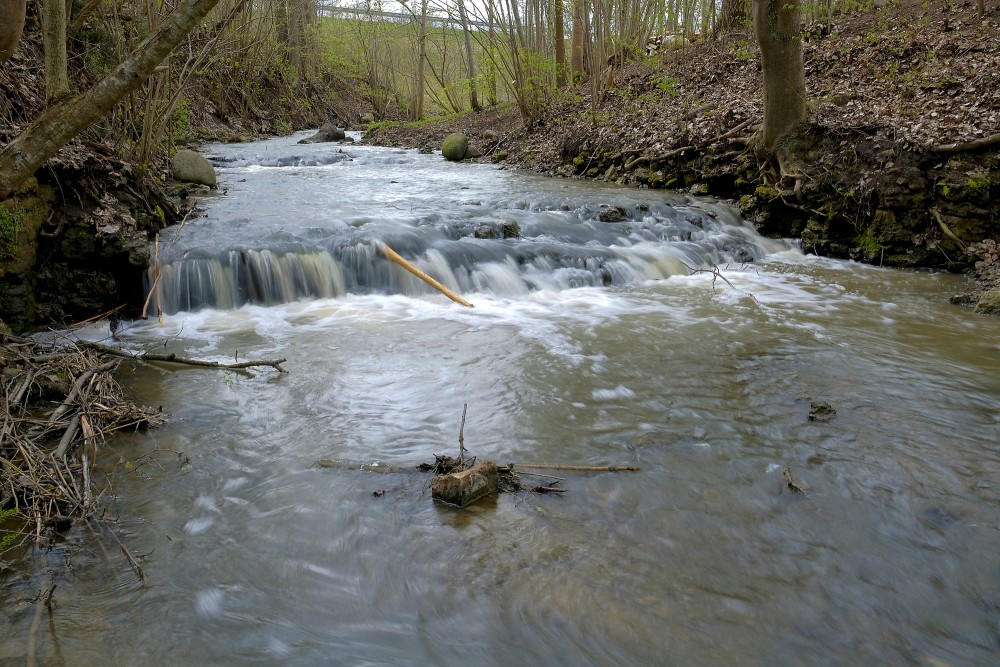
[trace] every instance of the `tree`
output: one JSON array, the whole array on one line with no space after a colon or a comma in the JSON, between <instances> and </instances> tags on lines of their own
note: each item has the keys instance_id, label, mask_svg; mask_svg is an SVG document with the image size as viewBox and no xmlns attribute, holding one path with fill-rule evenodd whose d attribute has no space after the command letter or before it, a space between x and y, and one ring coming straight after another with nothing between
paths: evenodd
<instances>
[{"instance_id":1,"label":"tree","mask_svg":"<svg viewBox=\"0 0 1000 667\"><path fill-rule=\"evenodd\" d=\"M718 23L718 28L720 32L726 32L743 27L748 23L750 4L750 0L722 0L721 8Z\"/></svg>"},{"instance_id":2,"label":"tree","mask_svg":"<svg viewBox=\"0 0 1000 667\"><path fill-rule=\"evenodd\" d=\"M12 141L0 151L0 200L6 199L29 177L65 144L102 117L119 101L142 85L157 66L220 0L186 0L123 61L91 88L81 93L60 99L50 106L31 123Z\"/></svg>"},{"instance_id":3,"label":"tree","mask_svg":"<svg viewBox=\"0 0 1000 667\"><path fill-rule=\"evenodd\" d=\"M772 156L777 142L807 116L804 67L802 52L800 21L800 0L753 0L754 25L761 52L763 79L764 120L760 136L763 151Z\"/></svg>"},{"instance_id":4,"label":"tree","mask_svg":"<svg viewBox=\"0 0 1000 667\"><path fill-rule=\"evenodd\" d=\"M26 7L26 0L0 0L0 64L6 62L12 55L16 49L22 32L25 19Z\"/></svg>"},{"instance_id":5,"label":"tree","mask_svg":"<svg viewBox=\"0 0 1000 667\"><path fill-rule=\"evenodd\" d=\"M40 5L44 55L46 100L50 103L68 95L70 91L68 82L66 32L67 23L66 18L66 0L41 0Z\"/></svg>"},{"instance_id":6,"label":"tree","mask_svg":"<svg viewBox=\"0 0 1000 667\"><path fill-rule=\"evenodd\" d=\"M479 112L481 108L478 98L478 93L475 78L475 61L472 46L471 33L464 0L457 0L457 2L463 33L467 64L466 62L471 107L474 112Z\"/></svg>"}]
</instances>

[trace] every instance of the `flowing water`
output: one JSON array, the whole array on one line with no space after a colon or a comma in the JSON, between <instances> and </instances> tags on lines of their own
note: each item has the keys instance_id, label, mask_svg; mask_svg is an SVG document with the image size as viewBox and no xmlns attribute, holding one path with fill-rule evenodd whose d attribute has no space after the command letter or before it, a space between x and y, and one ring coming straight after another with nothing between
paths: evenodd
<instances>
[{"instance_id":1,"label":"flowing water","mask_svg":"<svg viewBox=\"0 0 1000 667\"><path fill-rule=\"evenodd\" d=\"M285 375L264 367L249 375L165 365L137 368L121 378L135 396L170 413L166 427L111 441L104 461L119 538L140 561L147 577L140 582L108 535L78 528L50 549L7 571L0 662L22 664L35 611L31 596L52 579L57 603L35 629L40 664L93 665L985 665L1000 662L1000 321L947 304L962 283L954 276L904 272L804 256L786 245L760 238L723 203L443 162L439 156L374 147L297 146L293 138L206 149L220 166L222 191L203 200L204 214L160 235L158 288L165 317L127 325L118 335L126 346L221 361L285 357ZM428 478L411 467L456 452L465 403L464 444L474 455L502 462L639 466L639 472L558 472L564 494L509 494L459 510L431 501ZM453 303L381 256L383 242L474 304L472 309ZM810 409L824 402L837 411L830 421L810 420ZM806 495L789 490L782 471L787 467Z\"/></svg>"}]
</instances>

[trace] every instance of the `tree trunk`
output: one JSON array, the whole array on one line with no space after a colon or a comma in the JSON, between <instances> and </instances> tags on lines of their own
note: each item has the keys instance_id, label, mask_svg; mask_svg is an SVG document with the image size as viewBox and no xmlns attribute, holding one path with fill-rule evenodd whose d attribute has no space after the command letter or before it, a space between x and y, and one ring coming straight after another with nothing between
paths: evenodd
<instances>
[{"instance_id":1,"label":"tree trunk","mask_svg":"<svg viewBox=\"0 0 1000 667\"><path fill-rule=\"evenodd\" d=\"M555 52L556 78L556 86L560 88L566 85L565 41L564 26L564 15L563 0L553 0L554 10L554 30Z\"/></svg>"},{"instance_id":2,"label":"tree trunk","mask_svg":"<svg viewBox=\"0 0 1000 667\"><path fill-rule=\"evenodd\" d=\"M740 28L747 25L750 11L750 0L722 0L722 4L718 26L719 32L725 32Z\"/></svg>"},{"instance_id":3,"label":"tree trunk","mask_svg":"<svg viewBox=\"0 0 1000 667\"><path fill-rule=\"evenodd\" d=\"M800 25L800 0L753 0L754 24L761 51L763 83L764 119L761 135L762 147L768 155L773 155L777 141L807 117L804 67L803 62Z\"/></svg>"},{"instance_id":4,"label":"tree trunk","mask_svg":"<svg viewBox=\"0 0 1000 667\"><path fill-rule=\"evenodd\" d=\"M458 7L463 30L467 64L467 68L470 102L470 106L474 112L480 111L481 107L478 98L478 92L475 79L475 63L473 53L471 38L471 34L466 10L464 0L457 0Z\"/></svg>"},{"instance_id":5,"label":"tree trunk","mask_svg":"<svg viewBox=\"0 0 1000 667\"><path fill-rule=\"evenodd\" d=\"M50 104L70 94L68 79L67 64L66 29L66 0L41 0L40 5L44 56L46 100Z\"/></svg>"},{"instance_id":6,"label":"tree trunk","mask_svg":"<svg viewBox=\"0 0 1000 667\"><path fill-rule=\"evenodd\" d=\"M26 0L0 0L0 64L6 62L15 51L20 39L25 19L26 5Z\"/></svg>"},{"instance_id":7,"label":"tree trunk","mask_svg":"<svg viewBox=\"0 0 1000 667\"><path fill-rule=\"evenodd\" d=\"M420 17L418 42L419 46L418 51L418 57L416 77L416 88L413 106L413 114L414 120L420 120L423 118L425 89L425 72L426 50L427 32L426 28L427 20L428 0L422 0Z\"/></svg>"},{"instance_id":8,"label":"tree trunk","mask_svg":"<svg viewBox=\"0 0 1000 667\"><path fill-rule=\"evenodd\" d=\"M102 117L121 99L142 85L155 68L208 12L217 4L220 0L190 0L176 10L128 57L89 90L71 97L63 98L48 108L11 142L0 151L0 200L6 199L29 177L65 144Z\"/></svg>"},{"instance_id":9,"label":"tree trunk","mask_svg":"<svg viewBox=\"0 0 1000 667\"><path fill-rule=\"evenodd\" d=\"M586 18L585 4L585 0L573 0L573 12L572 17L573 23L571 37L571 69L574 79L582 76L584 72L584 34Z\"/></svg>"}]
</instances>

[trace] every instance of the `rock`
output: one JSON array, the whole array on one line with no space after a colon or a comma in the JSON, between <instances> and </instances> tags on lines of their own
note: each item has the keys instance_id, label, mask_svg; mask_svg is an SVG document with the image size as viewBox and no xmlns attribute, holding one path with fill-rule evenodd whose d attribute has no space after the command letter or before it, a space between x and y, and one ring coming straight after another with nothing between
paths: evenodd
<instances>
[{"instance_id":1,"label":"rock","mask_svg":"<svg viewBox=\"0 0 1000 667\"><path fill-rule=\"evenodd\" d=\"M482 136L484 141L491 142L497 140L497 134L492 130L486 130Z\"/></svg>"},{"instance_id":2,"label":"rock","mask_svg":"<svg viewBox=\"0 0 1000 667\"><path fill-rule=\"evenodd\" d=\"M499 491L499 474L496 464L491 461L482 461L465 471L435 476L432 481L432 497L443 502L464 507L481 498L490 495L496 495Z\"/></svg>"},{"instance_id":3,"label":"rock","mask_svg":"<svg viewBox=\"0 0 1000 667\"><path fill-rule=\"evenodd\" d=\"M313 136L300 140L298 144L323 143L337 141L343 141L347 138L344 130L337 127L331 123L324 123Z\"/></svg>"},{"instance_id":4,"label":"rock","mask_svg":"<svg viewBox=\"0 0 1000 667\"><path fill-rule=\"evenodd\" d=\"M519 223L515 220L511 218L505 218L500 225L500 233L503 239L520 237L520 232Z\"/></svg>"},{"instance_id":5,"label":"rock","mask_svg":"<svg viewBox=\"0 0 1000 667\"><path fill-rule=\"evenodd\" d=\"M975 312L985 314L1000 314L1000 290L986 290L980 297L975 307Z\"/></svg>"},{"instance_id":6,"label":"rock","mask_svg":"<svg viewBox=\"0 0 1000 667\"><path fill-rule=\"evenodd\" d=\"M181 149L172 158L170 167L173 178L178 181L205 185L214 188L218 187L215 170L211 163L204 157L195 151L187 149Z\"/></svg>"},{"instance_id":7,"label":"rock","mask_svg":"<svg viewBox=\"0 0 1000 667\"><path fill-rule=\"evenodd\" d=\"M369 112L370 113L361 114L359 118L361 123L367 125L375 122L375 118L373 114Z\"/></svg>"},{"instance_id":8,"label":"rock","mask_svg":"<svg viewBox=\"0 0 1000 667\"><path fill-rule=\"evenodd\" d=\"M498 237L497 231L488 225L480 225L474 232L474 237L480 239L494 239Z\"/></svg>"},{"instance_id":9,"label":"rock","mask_svg":"<svg viewBox=\"0 0 1000 667\"><path fill-rule=\"evenodd\" d=\"M483 155L482 151L473 145L469 145L464 155L464 159L472 159L480 157Z\"/></svg>"},{"instance_id":10,"label":"rock","mask_svg":"<svg viewBox=\"0 0 1000 667\"><path fill-rule=\"evenodd\" d=\"M599 220L602 222L613 223L624 222L627 218L627 211L621 207L615 206L602 210L599 214Z\"/></svg>"},{"instance_id":11,"label":"rock","mask_svg":"<svg viewBox=\"0 0 1000 667\"><path fill-rule=\"evenodd\" d=\"M469 146L469 141L466 135L459 133L454 133L445 138L441 148L442 154L448 161L460 161L464 159Z\"/></svg>"},{"instance_id":12,"label":"rock","mask_svg":"<svg viewBox=\"0 0 1000 667\"><path fill-rule=\"evenodd\" d=\"M825 402L812 402L809 413L809 421L819 421L823 422L830 421L836 414L836 410L829 404Z\"/></svg>"}]
</instances>

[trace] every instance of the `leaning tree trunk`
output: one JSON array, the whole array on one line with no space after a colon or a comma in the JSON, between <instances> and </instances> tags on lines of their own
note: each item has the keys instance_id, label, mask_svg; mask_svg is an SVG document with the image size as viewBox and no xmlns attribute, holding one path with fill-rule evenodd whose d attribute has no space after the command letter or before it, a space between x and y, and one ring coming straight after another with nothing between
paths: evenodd
<instances>
[{"instance_id":1,"label":"leaning tree trunk","mask_svg":"<svg viewBox=\"0 0 1000 667\"><path fill-rule=\"evenodd\" d=\"M761 51L763 79L764 120L761 135L762 149L769 155L773 155L777 142L807 116L805 82L800 25L800 0L754 0L754 24Z\"/></svg>"},{"instance_id":2,"label":"leaning tree trunk","mask_svg":"<svg viewBox=\"0 0 1000 667\"><path fill-rule=\"evenodd\" d=\"M89 90L71 97L63 98L48 108L11 142L0 151L0 200L6 199L29 177L65 144L102 117L122 98L142 85L155 68L208 12L217 4L220 0L188 0L139 45L135 51Z\"/></svg>"},{"instance_id":3,"label":"leaning tree trunk","mask_svg":"<svg viewBox=\"0 0 1000 667\"><path fill-rule=\"evenodd\" d=\"M4 63L12 56L19 42L25 20L26 0L0 0L0 64Z\"/></svg>"}]
</instances>

